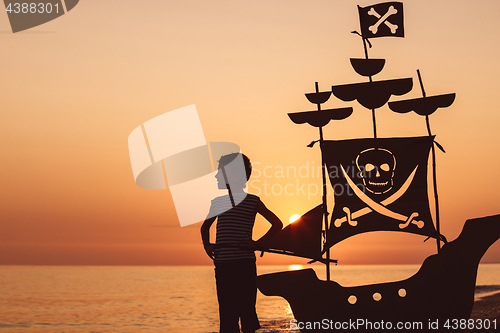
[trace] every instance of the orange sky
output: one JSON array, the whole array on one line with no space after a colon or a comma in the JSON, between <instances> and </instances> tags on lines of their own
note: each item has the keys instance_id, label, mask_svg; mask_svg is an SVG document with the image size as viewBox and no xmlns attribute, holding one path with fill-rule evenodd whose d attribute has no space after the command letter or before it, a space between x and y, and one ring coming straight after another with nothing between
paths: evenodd
<instances>
[{"instance_id":1,"label":"orange sky","mask_svg":"<svg viewBox=\"0 0 500 333\"><path fill-rule=\"evenodd\" d=\"M319 165L319 151L305 146L317 137L317 130L306 125L295 125L287 118L287 112L314 110L303 94L313 91L315 80L325 90L333 84L362 82L350 66L349 57L363 57L361 40L350 32L359 28L356 4L364 6L376 3L372 1L293 0L253 1L152 1L147 3L126 0L82 1L71 12L49 23L12 35L6 13L0 15L2 111L0 121L1 182L0 203L0 264L211 264L210 259L203 254L198 225L179 227L169 190L143 190L134 184L126 142L131 130L159 114L195 103L208 141L227 141L239 144L259 170ZM376 79L414 77L419 67L428 95L457 92L455 104L431 115L432 130L448 152L437 156L443 232L450 240L458 236L465 219L499 213L495 173L500 161L499 71L500 48L498 41L500 3L493 1L470 2L413 0L404 2L406 38L374 38L370 56L388 59L384 70ZM422 243L421 236L381 233L362 235L341 243L331 254L342 263L419 263L435 250L435 243ZM285 222L293 213L302 213L320 203L320 195L264 195L263 181L283 186L289 183L320 184L318 175L299 178L272 175L268 179L262 172L250 188ZM343 103L333 98L324 107L354 106L354 114L349 119L326 126L325 138L334 139L371 136L371 114L356 103ZM398 115L383 107L377 114L379 136L426 135L424 119L415 115ZM258 263L302 263L306 261L266 255ZM483 261L500 262L500 242L491 247ZM407 97L420 97L417 84ZM257 234L262 234L264 222L259 220Z\"/></svg>"}]
</instances>

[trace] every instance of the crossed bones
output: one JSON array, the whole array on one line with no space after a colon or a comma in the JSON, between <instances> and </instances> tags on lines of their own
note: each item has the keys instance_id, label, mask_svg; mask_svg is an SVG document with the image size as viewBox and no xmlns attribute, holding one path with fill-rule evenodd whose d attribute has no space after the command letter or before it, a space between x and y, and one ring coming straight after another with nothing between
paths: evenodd
<instances>
[{"instance_id":1,"label":"crossed bones","mask_svg":"<svg viewBox=\"0 0 500 333\"><path fill-rule=\"evenodd\" d=\"M383 23L389 28L392 34L395 34L398 28L398 26L390 23L387 20L388 17L398 12L397 8L396 10L392 5L388 8L388 11L382 16L375 11L373 7L366 13L369 15L374 16L379 19L376 23L368 28L374 35L377 33L379 25Z\"/></svg>"},{"instance_id":2,"label":"crossed bones","mask_svg":"<svg viewBox=\"0 0 500 333\"><path fill-rule=\"evenodd\" d=\"M416 166L401 188L392 195L378 203L373 200L357 187L341 165L342 171L349 185L359 199L369 206L358 210L352 213L348 207L343 207L343 210L346 214L346 216L335 220L334 225L339 228L345 221L352 226L356 226L357 224L356 218L363 216L373 211L375 211L382 215L398 220L402 221L404 222L399 224L399 228L403 229L407 227L412 223L418 226L418 228L422 228L426 224L422 221L414 220L419 215L418 212L414 212L407 217L407 216L389 210L386 206L392 203L402 196L408 189L416 173L418 166Z\"/></svg>"}]
</instances>

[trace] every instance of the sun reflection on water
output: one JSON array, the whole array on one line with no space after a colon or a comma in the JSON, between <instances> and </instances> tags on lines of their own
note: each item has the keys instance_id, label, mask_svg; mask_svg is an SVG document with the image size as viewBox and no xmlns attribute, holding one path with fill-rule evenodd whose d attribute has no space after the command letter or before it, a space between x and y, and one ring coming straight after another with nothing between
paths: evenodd
<instances>
[{"instance_id":1,"label":"sun reflection on water","mask_svg":"<svg viewBox=\"0 0 500 333\"><path fill-rule=\"evenodd\" d=\"M289 304L287 304L285 308L286 314L287 316L292 317L293 317L293 313L291 308Z\"/></svg>"}]
</instances>

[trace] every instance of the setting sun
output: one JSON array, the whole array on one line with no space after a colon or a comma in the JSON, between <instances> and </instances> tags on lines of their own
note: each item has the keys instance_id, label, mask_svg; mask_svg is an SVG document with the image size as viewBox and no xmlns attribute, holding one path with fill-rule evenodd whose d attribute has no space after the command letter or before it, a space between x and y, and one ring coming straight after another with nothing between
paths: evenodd
<instances>
[{"instance_id":1,"label":"setting sun","mask_svg":"<svg viewBox=\"0 0 500 333\"><path fill-rule=\"evenodd\" d=\"M298 270L303 268L303 265L293 264L294 265L290 265L289 268L291 270Z\"/></svg>"},{"instance_id":2,"label":"setting sun","mask_svg":"<svg viewBox=\"0 0 500 333\"><path fill-rule=\"evenodd\" d=\"M300 215L296 214L292 215L289 219L289 223L291 223L295 221L301 217Z\"/></svg>"}]
</instances>

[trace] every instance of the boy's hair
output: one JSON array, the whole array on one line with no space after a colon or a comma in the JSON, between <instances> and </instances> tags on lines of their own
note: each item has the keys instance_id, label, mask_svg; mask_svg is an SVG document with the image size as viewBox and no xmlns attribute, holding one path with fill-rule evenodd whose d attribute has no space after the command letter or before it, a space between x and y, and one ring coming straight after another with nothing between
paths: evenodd
<instances>
[{"instance_id":1,"label":"boy's hair","mask_svg":"<svg viewBox=\"0 0 500 333\"><path fill-rule=\"evenodd\" d=\"M249 179L252 171L252 167L249 158L245 155L241 153L230 153L232 154L225 155L220 158L218 167L219 169L222 167L227 165L237 158L241 156L245 168L246 178L248 181Z\"/></svg>"}]
</instances>

